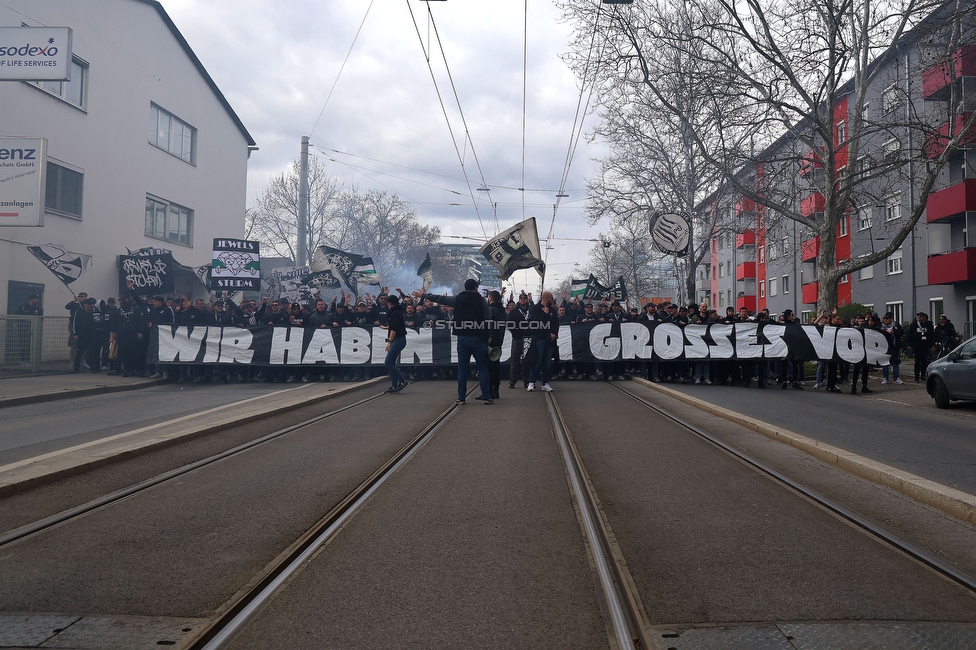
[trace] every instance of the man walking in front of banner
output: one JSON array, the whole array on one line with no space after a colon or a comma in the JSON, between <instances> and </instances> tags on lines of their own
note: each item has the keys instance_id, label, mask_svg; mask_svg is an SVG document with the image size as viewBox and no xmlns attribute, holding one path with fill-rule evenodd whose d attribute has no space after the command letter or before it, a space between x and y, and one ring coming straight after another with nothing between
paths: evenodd
<instances>
[{"instance_id":1,"label":"man walking in front of banner","mask_svg":"<svg viewBox=\"0 0 976 650\"><path fill-rule=\"evenodd\" d=\"M406 327L398 296L390 295L387 300L387 315L388 323L385 327L388 331L386 342L386 351L385 366L388 371L392 385L386 393L398 393L408 384L397 365L398 359L406 344Z\"/></svg>"},{"instance_id":2,"label":"man walking in front of banner","mask_svg":"<svg viewBox=\"0 0 976 650\"><path fill-rule=\"evenodd\" d=\"M544 291L541 296L541 301L530 308L529 321L532 325L531 333L533 350L535 354L535 362L530 373L530 379L527 389L528 393L534 391L536 382L541 380L541 390L547 392L553 391L549 384L551 371L551 358L556 345L559 324L553 303L553 295L548 291Z\"/></svg>"},{"instance_id":3,"label":"man walking in front of banner","mask_svg":"<svg viewBox=\"0 0 976 650\"><path fill-rule=\"evenodd\" d=\"M474 356L477 365L481 391L481 395L477 399L483 400L484 404L493 404L488 369L488 322L491 318L488 303L478 290L479 282L473 279L467 279L464 285L464 290L455 296L416 293L417 300L424 299L454 308L451 324L457 339L458 370L457 374L458 394L456 404L464 404L467 391L467 379L471 357Z\"/></svg>"}]
</instances>

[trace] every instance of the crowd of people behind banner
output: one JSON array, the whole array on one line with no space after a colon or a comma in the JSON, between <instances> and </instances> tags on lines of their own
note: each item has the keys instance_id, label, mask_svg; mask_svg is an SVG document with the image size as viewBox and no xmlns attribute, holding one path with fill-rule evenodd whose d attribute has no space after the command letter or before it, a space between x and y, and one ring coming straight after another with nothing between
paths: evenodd
<instances>
[{"instance_id":1,"label":"crowd of people behind banner","mask_svg":"<svg viewBox=\"0 0 976 650\"><path fill-rule=\"evenodd\" d=\"M291 382L363 380L384 370L373 367L254 367L237 364L154 364L151 336L155 325L208 325L230 327L272 326L277 327L331 328L371 325L388 326L389 307L387 286L375 297L367 293L360 297L341 292L329 302L321 298L302 303L280 299L242 300L239 305L227 297L191 300L186 295L138 297L131 287L118 298L97 301L83 292L68 304L73 371L156 377L196 383L244 381ZM708 360L581 362L559 360L555 345L537 347L514 324L528 320L534 303L531 294L522 293L501 306L513 336L507 378L510 388L535 388L530 376L540 354L551 355L551 380L612 381L636 374L654 382L732 385L765 387L770 384L801 390L806 384L803 360ZM687 306L643 300L640 308L611 300L587 300L563 294L554 311L559 324L644 321L679 325L748 322L798 323L791 309L773 319L766 308L755 313L728 307L723 316L706 303ZM895 351L890 366L883 366L881 383L903 383L900 376L901 351L914 355L914 381L923 381L928 361L949 352L960 340L952 323L942 314L935 325L921 311L907 329L893 320L893 314L865 313L845 322L837 313L821 313L812 324L876 329L887 333ZM868 392L868 365L818 361L813 388L841 393L840 385L850 382L850 393ZM453 308L396 289L406 328L419 328L453 320ZM403 365L406 380L451 378L455 375L451 367L410 365ZM551 390L547 376L543 390Z\"/></svg>"}]
</instances>

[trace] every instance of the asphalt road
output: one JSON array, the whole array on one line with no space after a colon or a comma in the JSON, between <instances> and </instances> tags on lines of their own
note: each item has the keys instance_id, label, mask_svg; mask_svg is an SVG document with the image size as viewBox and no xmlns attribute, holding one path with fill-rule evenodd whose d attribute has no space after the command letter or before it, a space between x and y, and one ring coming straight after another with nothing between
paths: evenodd
<instances>
[{"instance_id":1,"label":"asphalt road","mask_svg":"<svg viewBox=\"0 0 976 650\"><path fill-rule=\"evenodd\" d=\"M922 385L911 384L880 386L873 375L869 386L876 392L866 395L835 394L812 389L813 382L808 380L805 390L783 390L774 385L764 390L757 389L754 382L750 388L666 383L667 387L891 466L976 496L976 403L955 402L949 410L938 410Z\"/></svg>"},{"instance_id":2,"label":"asphalt road","mask_svg":"<svg viewBox=\"0 0 976 650\"><path fill-rule=\"evenodd\" d=\"M17 461L106 437L128 430L161 422L230 403L293 388L293 385L254 383L250 384L231 384L187 385L167 384L134 391L104 394L0 409L0 466Z\"/></svg>"}]
</instances>

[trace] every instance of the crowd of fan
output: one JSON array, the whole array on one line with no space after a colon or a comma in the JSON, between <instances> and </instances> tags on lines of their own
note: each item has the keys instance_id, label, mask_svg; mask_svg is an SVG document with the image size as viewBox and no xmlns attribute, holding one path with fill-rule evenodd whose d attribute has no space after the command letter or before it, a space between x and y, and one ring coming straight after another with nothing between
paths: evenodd
<instances>
[{"instance_id":1,"label":"crowd of fan","mask_svg":"<svg viewBox=\"0 0 976 650\"><path fill-rule=\"evenodd\" d=\"M342 292L330 301L316 299L301 303L270 299L234 301L229 298L191 300L184 294L178 297L139 297L131 287L118 298L97 301L83 292L65 306L71 313L69 343L73 351L73 370L162 378L198 383L243 381L292 382L361 380L384 370L380 368L339 369L322 366L306 368L265 368L220 364L216 366L152 364L150 341L153 326L175 324L238 327L259 326L327 328L387 324L387 286L378 295L348 296ZM612 381L634 374L656 382L759 386L778 384L783 388L802 389L806 384L803 360L741 360L560 362L555 351L552 380ZM772 319L767 309L754 313L729 307L723 316L704 303L687 307L668 302L656 303L642 299L640 308L623 305L617 300L584 300L563 295L556 312L560 324L639 321L674 324L756 322L798 323L790 309ZM948 351L960 340L953 325L943 314L936 325L928 322L927 314L921 313L907 330L888 313L881 317L871 312L846 322L835 313L822 313L813 324L876 329L887 333L896 351L889 367L883 367L882 383L900 383L900 357L903 349L915 356L915 381L923 380L928 360ZM866 364L818 362L814 387L840 393L838 385L850 381L850 392L872 392L867 386L868 368ZM452 318L452 309L426 300L422 302L397 288L407 328L427 327ZM528 350L515 327L509 327L513 334L508 374L509 388L528 385L529 364L523 361ZM449 367L403 365L407 379L453 379L454 371ZM517 299L510 297L504 309L509 323L528 319L533 296L523 292Z\"/></svg>"}]
</instances>

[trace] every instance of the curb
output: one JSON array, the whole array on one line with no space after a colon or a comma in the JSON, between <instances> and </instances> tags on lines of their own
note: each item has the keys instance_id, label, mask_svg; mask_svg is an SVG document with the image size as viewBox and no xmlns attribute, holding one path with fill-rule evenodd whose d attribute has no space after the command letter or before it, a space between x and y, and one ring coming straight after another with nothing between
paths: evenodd
<instances>
[{"instance_id":1,"label":"curb","mask_svg":"<svg viewBox=\"0 0 976 650\"><path fill-rule=\"evenodd\" d=\"M151 425L99 440L95 440L70 448L16 462L0 468L0 496L8 496L33 487L82 473L86 471L167 447L188 440L214 433L258 419L270 417L296 407L318 403L360 388L388 380L385 375L343 387L336 391L308 397L300 393L267 408L259 406L247 413L240 402L223 405L201 413L194 413L172 421ZM217 413L228 409L235 409L236 416L222 420L218 423L179 428L180 422L197 420L201 415ZM264 395L244 401L251 402L260 400ZM137 435L149 436L140 440L132 437ZM132 439L121 443L124 438ZM309 385L303 384L295 388Z\"/></svg>"},{"instance_id":2,"label":"curb","mask_svg":"<svg viewBox=\"0 0 976 650\"><path fill-rule=\"evenodd\" d=\"M42 403L93 395L131 391L167 383L165 379L114 385L100 384L83 388L65 389L44 393L38 393L4 398L0 398L0 409L8 407Z\"/></svg>"},{"instance_id":3,"label":"curb","mask_svg":"<svg viewBox=\"0 0 976 650\"><path fill-rule=\"evenodd\" d=\"M779 442L787 444L845 472L874 483L891 488L919 502L935 508L951 516L976 526L976 496L954 489L802 435L707 402L641 378L631 378L635 382L674 398L701 410L732 422Z\"/></svg>"}]
</instances>

